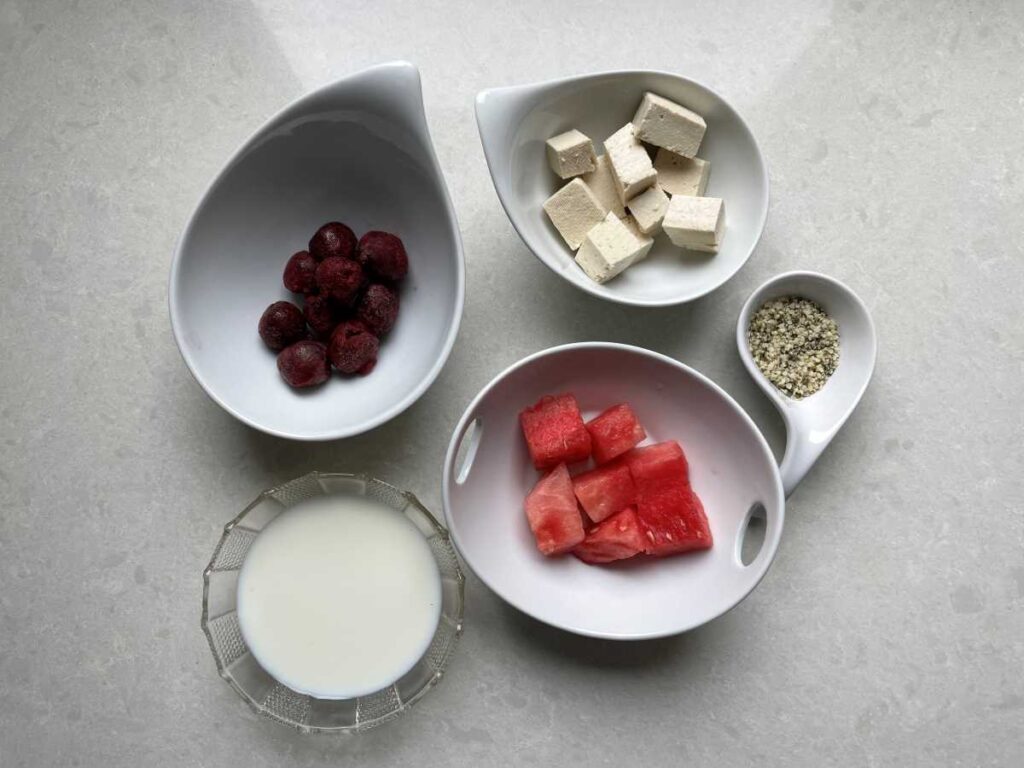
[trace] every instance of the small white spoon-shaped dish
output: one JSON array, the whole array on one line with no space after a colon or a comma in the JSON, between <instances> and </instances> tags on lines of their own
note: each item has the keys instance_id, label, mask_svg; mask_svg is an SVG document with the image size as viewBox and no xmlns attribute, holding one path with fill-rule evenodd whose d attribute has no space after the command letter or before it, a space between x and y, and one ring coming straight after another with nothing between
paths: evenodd
<instances>
[{"instance_id":1,"label":"small white spoon-shaped dish","mask_svg":"<svg viewBox=\"0 0 1024 768\"><path fill-rule=\"evenodd\" d=\"M762 233L768 210L769 190L767 167L753 135L739 114L717 93L700 83L663 71L618 71L572 77L543 83L486 90L477 95L476 112L480 135L496 192L513 226L536 257L562 278L588 293L617 303L639 306L664 306L685 303L705 295L731 278L748 260ZM574 261L574 255L546 217L541 205L564 183L549 168L545 152L546 139L576 127L593 140L600 154L603 140L632 119L645 91L653 91L703 115L708 127L697 156L710 161L711 167L706 195L725 199L726 231L721 249L714 255L679 249L660 234L649 257L604 285L590 280Z\"/></svg>"},{"instance_id":2,"label":"small white spoon-shaped dish","mask_svg":"<svg viewBox=\"0 0 1024 768\"><path fill-rule=\"evenodd\" d=\"M452 348L460 322L464 298L464 259L457 220L432 146L424 114L419 71L409 62L393 62L358 72L301 97L264 124L228 161L200 200L181 235L172 264L169 289L171 325L185 363L208 395L242 422L273 435L300 440L329 440L362 433L398 415L420 397L437 377ZM409 253L410 271L400 288L401 311L396 325L381 345L377 368L366 377L333 378L314 390L292 390L279 376L275 354L266 348L256 332L261 313L275 300L303 301L284 289L281 276L289 256L304 248L320 224L336 220L350 225L359 236L369 230L386 230L401 236Z\"/></svg>"},{"instance_id":3,"label":"small white spoon-shaped dish","mask_svg":"<svg viewBox=\"0 0 1024 768\"><path fill-rule=\"evenodd\" d=\"M876 358L876 337L874 325L866 306L846 285L830 277L815 272L795 271L778 275L765 283L753 293L742 308L737 325L736 336L739 354L749 373L777 408L785 424L787 435L786 449L780 465L780 473L787 498L804 477L858 404L871 378ZM760 371L750 352L746 338L751 316L767 301L784 296L799 296L816 302L837 322L840 338L840 359L836 370L821 390L804 399L794 399L779 391Z\"/></svg>"}]
</instances>

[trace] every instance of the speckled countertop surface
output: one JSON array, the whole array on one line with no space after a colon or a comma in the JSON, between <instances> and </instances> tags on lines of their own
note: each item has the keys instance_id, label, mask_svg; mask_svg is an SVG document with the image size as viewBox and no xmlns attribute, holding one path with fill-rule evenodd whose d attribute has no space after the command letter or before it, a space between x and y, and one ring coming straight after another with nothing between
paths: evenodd
<instances>
[{"instance_id":1,"label":"speckled countertop surface","mask_svg":"<svg viewBox=\"0 0 1024 768\"><path fill-rule=\"evenodd\" d=\"M570 8L534 0L455 6L438 2L3 2L0 14L0 766L17 766L638 765L1020 765L1024 760L1024 411L1019 402L1024 359L1022 212L1024 208L1024 5L1010 2L826 2L649 4L635 17L618 2ZM442 686L405 719L355 739L307 738L257 717L218 679L199 625L201 572L224 522L261 489L312 469L360 468L408 486L437 508L442 450L464 405L493 374L525 354L563 341L603 339L641 344L677 357L719 381L752 415L778 451L782 424L741 367L732 338L741 301L765 278L792 268L820 269L849 283L868 303L879 329L876 377L857 412L791 500L779 557L759 590L729 615L686 636L635 646L591 641L558 633L519 615L469 577L466 633ZM408 58L421 67L429 122L461 223L468 263L467 303L461 334L446 370L419 404L372 434L332 444L296 444L255 433L219 410L189 377L169 333L165 295L172 246L192 206L226 157L264 118L308 89L371 63ZM473 96L481 88L610 68L666 68L706 82L725 94L749 121L770 163L774 197L764 239L748 265L725 287L686 308L645 311L609 306L554 278L517 239L491 187L473 119Z\"/></svg>"}]
</instances>

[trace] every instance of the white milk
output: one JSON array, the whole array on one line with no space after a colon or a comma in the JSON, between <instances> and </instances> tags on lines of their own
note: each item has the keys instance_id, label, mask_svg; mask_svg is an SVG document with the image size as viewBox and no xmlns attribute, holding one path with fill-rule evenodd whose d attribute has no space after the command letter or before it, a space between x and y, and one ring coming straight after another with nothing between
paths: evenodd
<instances>
[{"instance_id":1,"label":"white milk","mask_svg":"<svg viewBox=\"0 0 1024 768\"><path fill-rule=\"evenodd\" d=\"M382 689L409 671L428 649L439 620L441 601L440 573L425 538L410 520L388 506L360 495L335 495L302 501L273 521L255 538L239 573L237 611L242 634L251 652L268 673L294 690L325 699L352 698Z\"/></svg>"}]
</instances>

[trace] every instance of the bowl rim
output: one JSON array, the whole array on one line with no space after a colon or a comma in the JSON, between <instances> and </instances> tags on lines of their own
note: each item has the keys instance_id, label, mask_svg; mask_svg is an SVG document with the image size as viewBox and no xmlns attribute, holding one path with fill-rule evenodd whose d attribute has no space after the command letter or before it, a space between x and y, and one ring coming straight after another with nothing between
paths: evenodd
<instances>
[{"instance_id":1,"label":"bowl rim","mask_svg":"<svg viewBox=\"0 0 1024 768\"><path fill-rule=\"evenodd\" d=\"M451 436L444 460L442 479L442 508L450 538L466 566L496 595L514 608L536 620L560 630L591 638L628 641L657 639L682 634L723 616L745 600L758 586L769 570L777 554L785 524L785 498L778 464L763 434L746 411L723 389L708 377L682 362L663 354L638 346L612 342L591 341L563 344L535 352L508 366L483 387L466 408ZM710 619L694 623L685 623L674 629L651 632L628 633L600 632L556 622L537 615L529 607L511 599L492 584L491 580L477 569L476 562L461 540L459 530L450 513L452 484L455 476L455 463L461 443L479 405L499 383L516 371L540 359L582 349L603 349L637 354L671 366L696 379L716 393L750 428L761 450L773 472L774 498L778 511L779 522L775 534L769 537L767 529L758 559L767 552L750 587L736 599Z\"/></svg>"},{"instance_id":2,"label":"bowl rim","mask_svg":"<svg viewBox=\"0 0 1024 768\"><path fill-rule=\"evenodd\" d=\"M167 292L171 329L177 348L191 375L207 395L224 410L246 425L272 436L306 442L319 442L341 439L365 433L398 416L418 400L437 379L447 362L456 341L464 312L466 275L465 256L460 229L446 181L438 160L423 107L421 81L418 68L411 62L400 60L377 65L351 73L305 93L285 105L257 127L231 155L207 185L192 210L174 246ZM385 410L352 426L311 434L269 427L237 410L215 391L199 370L189 345L185 340L182 314L177 298L180 285L181 262L186 245L190 239L199 213L206 205L212 193L242 157L254 147L268 131L332 90L369 75L389 71L397 75L412 76L415 80L418 97L419 125L410 125L423 139L430 170L439 184L448 227L452 234L455 248L456 283L455 300L449 330L438 358L420 382L403 398Z\"/></svg>"},{"instance_id":3,"label":"bowl rim","mask_svg":"<svg viewBox=\"0 0 1024 768\"><path fill-rule=\"evenodd\" d=\"M576 288L603 300L628 306L647 307L662 307L677 306L695 301L719 288L734 277L747 264L761 240L767 220L771 196L770 178L766 158L750 126L735 107L719 92L702 81L664 70L626 69L622 70L607 70L524 84L489 88L478 92L475 102L477 124L493 186L507 217L523 243L537 259L553 272ZM583 82L619 77L635 77L648 75L664 76L704 90L724 105L749 137L756 153L760 168L760 179L765 191L764 201L757 220L757 233L747 252L734 269L713 285L682 297L677 296L661 299L647 299L626 297L613 293L602 292L600 283L576 282L567 278L564 272L537 251L522 232L503 191L495 181L495 159L492 155L481 120L481 106L489 95L499 93L512 94L516 92L535 95L572 82Z\"/></svg>"},{"instance_id":4,"label":"bowl rim","mask_svg":"<svg viewBox=\"0 0 1024 768\"><path fill-rule=\"evenodd\" d=\"M200 624L219 675L255 714L294 729L303 734L334 735L363 732L390 722L409 710L439 684L456 652L465 628L465 573L457 556L454 560L458 622L453 630L452 643L446 650L441 669L412 697L403 701L399 709L383 717L361 724L333 727L304 725L283 719L267 709L240 686L228 667L223 665L209 623L217 618L209 615L211 576L218 571L215 566L228 537L250 511L287 486L309 479L317 481L343 479L383 485L401 495L425 517L439 536L453 546L450 531L412 491L404 490L370 474L312 470L295 478L262 491L236 515L223 526L220 536L208 563L203 570L202 606ZM308 694L291 688L268 672L249 649L257 664L277 683L300 696L315 698Z\"/></svg>"}]
</instances>

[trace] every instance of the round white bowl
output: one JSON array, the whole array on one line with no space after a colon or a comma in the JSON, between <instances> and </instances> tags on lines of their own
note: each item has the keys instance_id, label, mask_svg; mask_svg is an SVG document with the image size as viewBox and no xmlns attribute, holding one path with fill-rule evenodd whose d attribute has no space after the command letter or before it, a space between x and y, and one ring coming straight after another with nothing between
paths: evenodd
<instances>
[{"instance_id":1,"label":"round white bowl","mask_svg":"<svg viewBox=\"0 0 1024 768\"><path fill-rule=\"evenodd\" d=\"M464 298L464 261L458 225L432 146L424 117L419 72L409 63L397 62L362 71L303 97L272 118L241 147L212 182L185 227L173 259L169 290L171 324L184 360L200 385L219 405L248 425L277 436L303 440L328 440L362 433L401 413L431 386L447 359L459 328ZM322 223L343 220L359 235L372 228L394 232L402 238L410 255L410 273L400 288L401 310L395 329L382 341L377 368L367 377L334 377L320 387L306 391L290 389L277 372L275 353L265 347L256 331L261 314L274 300L298 300L281 285L285 263L294 252L305 249L312 234Z\"/></svg>"},{"instance_id":2,"label":"round white bowl","mask_svg":"<svg viewBox=\"0 0 1024 768\"><path fill-rule=\"evenodd\" d=\"M476 108L479 131L495 188L513 226L533 253L554 272L586 292L617 303L641 306L662 306L680 304L697 299L723 284L745 264L761 236L768 210L769 190L767 167L753 135L739 114L718 93L699 83L670 73L649 71L622 71L585 75L538 84L485 90L478 95ZM706 195L725 200L726 226L724 241L716 255L679 249L660 234L649 257L603 285L590 280L574 262L573 254L546 216L541 205L564 183L551 172L545 154L545 140L575 127L593 139L599 150L605 139L632 119L645 91L652 91L703 115L708 127L697 156L712 162Z\"/></svg>"},{"instance_id":3,"label":"round white bowl","mask_svg":"<svg viewBox=\"0 0 1024 768\"><path fill-rule=\"evenodd\" d=\"M784 524L784 498L778 469L767 443L745 412L719 387L699 373L670 358L641 348L607 343L581 343L552 348L526 358L497 376L473 401L458 424L446 456L442 486L446 519L453 541L467 564L492 590L516 608L548 624L577 634L612 639L644 639L676 634L699 626L730 610L755 588L774 559ZM629 402L647 431L649 442L678 439L688 457L692 485L703 501L715 541L711 550L661 559L648 558L603 566L586 565L571 555L551 558L539 554L524 513L523 500L540 477L530 462L518 418L519 412L546 394L573 392L587 419L614 403ZM764 540L755 557L744 566L741 550L750 517L756 515L765 519Z\"/></svg>"}]
</instances>

